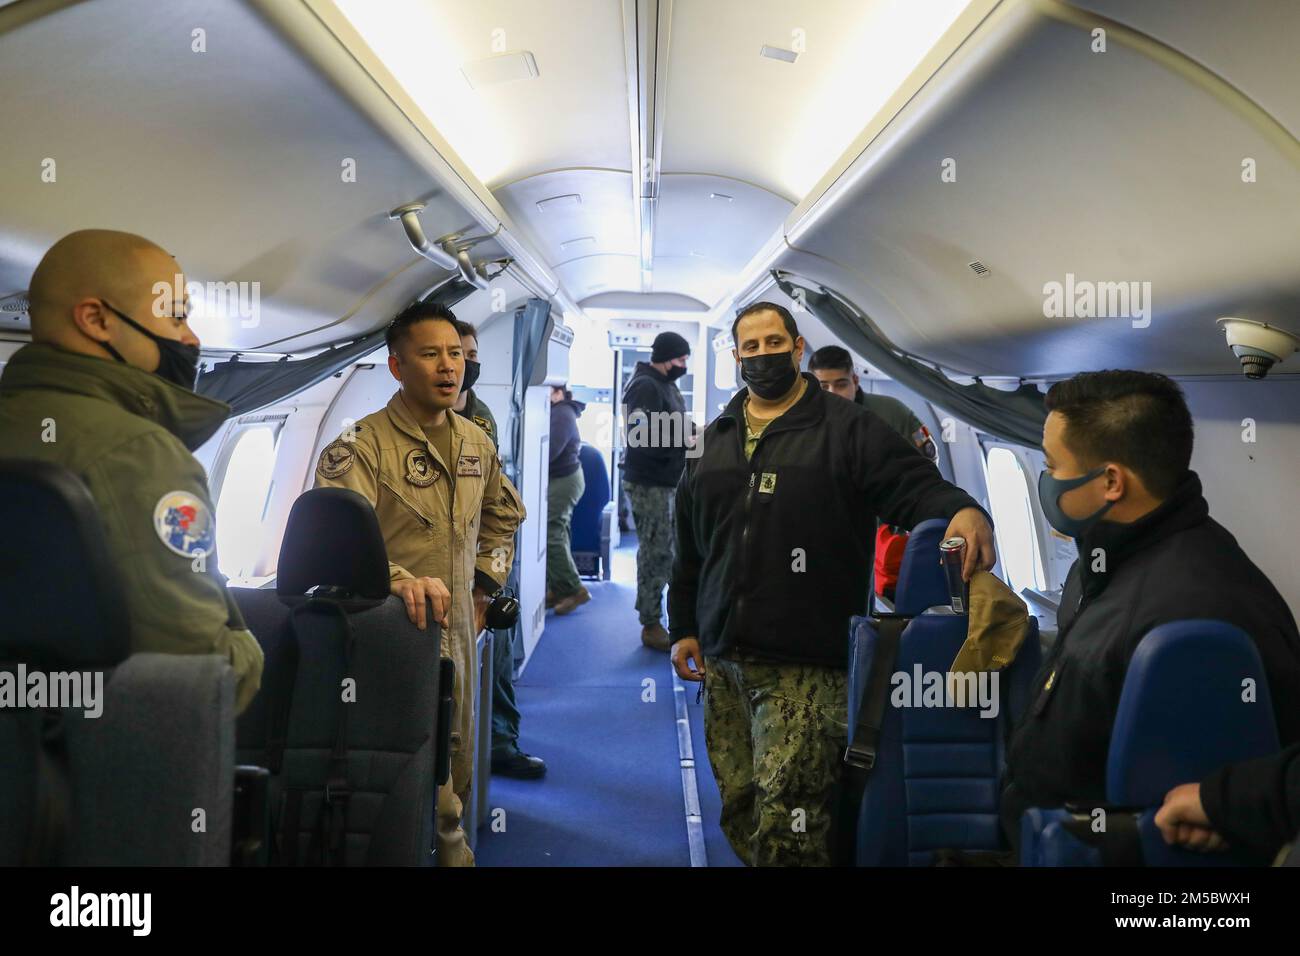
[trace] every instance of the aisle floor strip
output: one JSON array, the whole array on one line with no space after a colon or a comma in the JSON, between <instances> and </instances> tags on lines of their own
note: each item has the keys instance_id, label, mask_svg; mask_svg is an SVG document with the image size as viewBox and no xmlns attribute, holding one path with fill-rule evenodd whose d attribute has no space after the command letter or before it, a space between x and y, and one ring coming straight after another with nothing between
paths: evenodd
<instances>
[{"instance_id":1,"label":"aisle floor strip","mask_svg":"<svg viewBox=\"0 0 1300 956\"><path fill-rule=\"evenodd\" d=\"M708 862L703 831L691 731L687 706L687 687L670 663L669 668L672 674L678 744L690 861L692 867L708 867Z\"/></svg>"}]
</instances>

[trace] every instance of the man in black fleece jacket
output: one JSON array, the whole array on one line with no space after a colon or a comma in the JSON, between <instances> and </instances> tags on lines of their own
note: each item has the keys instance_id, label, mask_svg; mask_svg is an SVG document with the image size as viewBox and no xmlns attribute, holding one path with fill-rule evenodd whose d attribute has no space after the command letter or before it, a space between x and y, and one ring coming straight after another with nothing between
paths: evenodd
<instances>
[{"instance_id":1,"label":"man in black fleece jacket","mask_svg":"<svg viewBox=\"0 0 1300 956\"><path fill-rule=\"evenodd\" d=\"M1058 613L1059 634L1034 683L1030 707L1014 729L1008 749L1003 808L1004 829L1014 846L1023 809L1071 804L1091 808L1105 804L1106 766L1113 726L1129 661L1142 638L1159 624L1185 619L1216 619L1236 625L1252 638L1259 652L1269 685L1282 744L1300 741L1300 636L1286 602L1226 529L1210 518L1197 474L1190 470L1194 425L1178 385L1164 375L1116 370L1081 374L1053 386L1046 397L1048 412L1043 441L1047 469L1040 478L1039 493L1045 516L1057 530L1077 539L1079 557L1068 574Z\"/></svg>"},{"instance_id":2,"label":"man in black fleece jacket","mask_svg":"<svg viewBox=\"0 0 1300 956\"><path fill-rule=\"evenodd\" d=\"M995 562L993 531L986 516L969 495L942 479L936 467L872 411L822 391L815 377L798 373L805 344L788 310L769 302L742 310L732 327L736 357L748 386L703 433L699 457L689 460L676 492L676 552L669 594L673 665L684 680L704 681L706 742L723 804L721 825L737 854L750 865L828 865L831 800L847 741L847 651L849 618L864 612L877 515L908 528L929 517L951 519L947 534L968 540L964 577Z\"/></svg>"}]
</instances>

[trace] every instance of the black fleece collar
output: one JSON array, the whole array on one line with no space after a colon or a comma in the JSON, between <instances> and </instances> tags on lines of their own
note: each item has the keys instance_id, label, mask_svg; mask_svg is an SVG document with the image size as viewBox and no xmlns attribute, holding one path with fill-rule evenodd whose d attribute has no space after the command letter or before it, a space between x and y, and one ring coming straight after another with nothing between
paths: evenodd
<instances>
[{"instance_id":1,"label":"black fleece collar","mask_svg":"<svg viewBox=\"0 0 1300 956\"><path fill-rule=\"evenodd\" d=\"M1099 521L1079 543L1080 578L1083 594L1090 597L1100 593L1114 577L1119 567L1137 553L1177 533L1199 525L1209 518L1208 506L1197 473L1190 471L1171 496L1146 515L1130 523ZM1104 553L1104 571L1094 571L1094 555L1098 548Z\"/></svg>"}]
</instances>

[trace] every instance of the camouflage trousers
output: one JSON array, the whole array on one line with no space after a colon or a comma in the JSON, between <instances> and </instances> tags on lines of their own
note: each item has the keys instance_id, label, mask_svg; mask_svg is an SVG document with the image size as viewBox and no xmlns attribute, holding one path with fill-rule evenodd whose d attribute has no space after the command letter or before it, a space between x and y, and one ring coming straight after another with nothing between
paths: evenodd
<instances>
[{"instance_id":1,"label":"camouflage trousers","mask_svg":"<svg viewBox=\"0 0 1300 956\"><path fill-rule=\"evenodd\" d=\"M831 836L835 790L847 737L847 674L843 670L812 666L771 664L723 658L707 658L705 670L705 728L708 753L722 799L721 828L740 859L750 866L829 866L832 861Z\"/></svg>"},{"instance_id":2,"label":"camouflage trousers","mask_svg":"<svg viewBox=\"0 0 1300 956\"><path fill-rule=\"evenodd\" d=\"M671 575L674 536L673 517L674 488L635 484L625 481L624 487L632 506L637 536L637 590L636 605L641 625L646 626L661 623L663 591Z\"/></svg>"}]
</instances>

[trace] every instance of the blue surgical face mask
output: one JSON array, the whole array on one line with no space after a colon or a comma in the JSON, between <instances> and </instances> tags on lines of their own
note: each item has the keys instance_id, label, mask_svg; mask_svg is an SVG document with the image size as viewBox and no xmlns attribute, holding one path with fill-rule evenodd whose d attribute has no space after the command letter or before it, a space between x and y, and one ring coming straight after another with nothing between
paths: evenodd
<instances>
[{"instance_id":1,"label":"blue surgical face mask","mask_svg":"<svg viewBox=\"0 0 1300 956\"><path fill-rule=\"evenodd\" d=\"M1059 532L1075 539L1081 539L1112 506L1115 502L1109 502L1088 517L1078 519L1070 517L1060 508L1059 499L1064 493L1088 483L1105 473L1105 466L1100 466L1083 475L1072 479L1057 479L1044 470L1040 475L1038 485L1040 503L1047 521Z\"/></svg>"}]
</instances>

